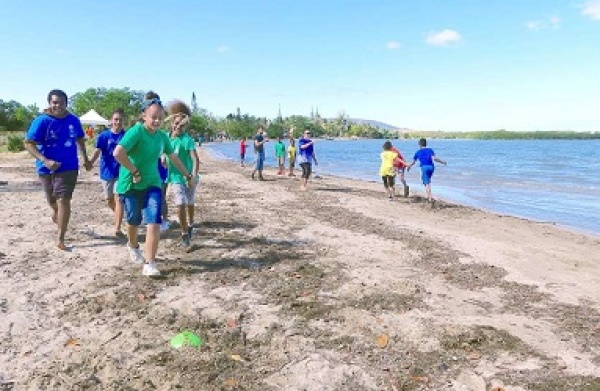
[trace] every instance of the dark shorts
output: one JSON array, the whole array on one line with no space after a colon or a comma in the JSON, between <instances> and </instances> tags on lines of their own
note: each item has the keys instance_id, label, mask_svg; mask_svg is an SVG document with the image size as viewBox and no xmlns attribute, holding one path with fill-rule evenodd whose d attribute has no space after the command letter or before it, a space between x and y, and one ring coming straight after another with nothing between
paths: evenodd
<instances>
[{"instance_id":1,"label":"dark shorts","mask_svg":"<svg viewBox=\"0 0 600 391\"><path fill-rule=\"evenodd\" d=\"M134 226L139 226L142 221L142 213L146 223L151 224L161 224L162 222L161 212L162 200L163 197L161 188L156 187L152 187L145 190L131 190L124 194L120 194L120 199L123 205L125 213L125 217L128 224Z\"/></svg>"},{"instance_id":2,"label":"dark shorts","mask_svg":"<svg viewBox=\"0 0 600 391\"><path fill-rule=\"evenodd\" d=\"M240 159L243 160L245 159L245 151L244 153L240 153Z\"/></svg>"},{"instance_id":3,"label":"dark shorts","mask_svg":"<svg viewBox=\"0 0 600 391\"><path fill-rule=\"evenodd\" d=\"M382 176L382 178L385 189L396 186L395 185L395 176Z\"/></svg>"},{"instance_id":4,"label":"dark shorts","mask_svg":"<svg viewBox=\"0 0 600 391\"><path fill-rule=\"evenodd\" d=\"M302 168L302 178L304 178L308 179L310 176L312 172L312 164L310 163L304 162L306 163L300 163L300 167Z\"/></svg>"},{"instance_id":5,"label":"dark shorts","mask_svg":"<svg viewBox=\"0 0 600 391\"><path fill-rule=\"evenodd\" d=\"M39 176L42 185L47 199L49 203L55 203L57 199L71 199L75 188L78 176L78 170L70 170L67 171Z\"/></svg>"}]
</instances>

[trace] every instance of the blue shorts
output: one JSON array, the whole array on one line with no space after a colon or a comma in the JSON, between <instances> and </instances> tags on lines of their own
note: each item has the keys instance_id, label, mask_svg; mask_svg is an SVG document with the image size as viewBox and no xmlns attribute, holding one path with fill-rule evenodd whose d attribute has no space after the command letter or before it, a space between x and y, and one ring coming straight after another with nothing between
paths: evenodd
<instances>
[{"instance_id":1,"label":"blue shorts","mask_svg":"<svg viewBox=\"0 0 600 391\"><path fill-rule=\"evenodd\" d=\"M139 226L142 221L142 213L146 223L151 224L161 224L162 222L161 212L162 196L162 189L157 187L151 187L145 190L131 190L124 194L120 194L120 199L124 207L125 217L128 224L134 226Z\"/></svg>"},{"instance_id":2,"label":"blue shorts","mask_svg":"<svg viewBox=\"0 0 600 391\"><path fill-rule=\"evenodd\" d=\"M431 179L434 172L434 166L432 165L424 165L426 166L421 166L421 176L423 185L427 185L431 183Z\"/></svg>"},{"instance_id":3,"label":"blue shorts","mask_svg":"<svg viewBox=\"0 0 600 391\"><path fill-rule=\"evenodd\" d=\"M259 171L262 171L264 166L264 162L265 156L264 151L262 152L257 152L256 156L255 169Z\"/></svg>"}]
</instances>

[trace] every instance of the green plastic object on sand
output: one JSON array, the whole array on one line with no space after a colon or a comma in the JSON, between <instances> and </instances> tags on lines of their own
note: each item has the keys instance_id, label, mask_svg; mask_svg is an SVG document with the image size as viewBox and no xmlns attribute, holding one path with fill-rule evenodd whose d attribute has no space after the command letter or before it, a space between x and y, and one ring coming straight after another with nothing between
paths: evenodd
<instances>
[{"instance_id":1,"label":"green plastic object on sand","mask_svg":"<svg viewBox=\"0 0 600 391\"><path fill-rule=\"evenodd\" d=\"M184 331L174 336L170 341L171 346L174 348L179 348L183 347L188 346L196 348L200 347L203 343L202 339L196 334L190 331Z\"/></svg>"}]
</instances>

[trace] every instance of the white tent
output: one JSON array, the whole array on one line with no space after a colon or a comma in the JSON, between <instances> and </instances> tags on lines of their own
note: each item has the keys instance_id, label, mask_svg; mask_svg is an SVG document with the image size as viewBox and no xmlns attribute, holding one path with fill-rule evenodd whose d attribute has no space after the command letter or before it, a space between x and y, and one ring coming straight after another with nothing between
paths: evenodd
<instances>
[{"instance_id":1,"label":"white tent","mask_svg":"<svg viewBox=\"0 0 600 391\"><path fill-rule=\"evenodd\" d=\"M80 117L81 124L95 126L99 125L103 125L108 126L110 122L101 116L93 109L90 110L90 111Z\"/></svg>"}]
</instances>

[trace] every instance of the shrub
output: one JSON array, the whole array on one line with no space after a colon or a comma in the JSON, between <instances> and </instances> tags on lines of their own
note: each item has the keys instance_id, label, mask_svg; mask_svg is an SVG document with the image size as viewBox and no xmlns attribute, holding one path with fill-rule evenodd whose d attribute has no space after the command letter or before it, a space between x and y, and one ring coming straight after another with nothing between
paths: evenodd
<instances>
[{"instance_id":1,"label":"shrub","mask_svg":"<svg viewBox=\"0 0 600 391\"><path fill-rule=\"evenodd\" d=\"M7 147L10 152L19 152L24 150L24 138L21 136L14 135L10 135L9 134L8 139Z\"/></svg>"}]
</instances>

